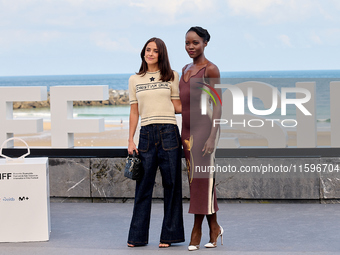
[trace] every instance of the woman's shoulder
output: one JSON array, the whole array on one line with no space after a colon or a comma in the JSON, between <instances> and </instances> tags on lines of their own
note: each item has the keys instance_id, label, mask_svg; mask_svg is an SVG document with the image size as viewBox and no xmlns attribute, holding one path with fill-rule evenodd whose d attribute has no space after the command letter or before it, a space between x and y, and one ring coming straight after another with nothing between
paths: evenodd
<instances>
[{"instance_id":1,"label":"woman's shoulder","mask_svg":"<svg viewBox=\"0 0 340 255\"><path fill-rule=\"evenodd\" d=\"M209 61L206 67L206 76L209 77L213 78L220 77L220 72L217 66L218 65L216 65L210 61Z\"/></svg>"},{"instance_id":2,"label":"woman's shoulder","mask_svg":"<svg viewBox=\"0 0 340 255\"><path fill-rule=\"evenodd\" d=\"M210 61L209 61L206 67L207 70L215 70L219 71L218 67L216 66L218 65L216 65Z\"/></svg>"},{"instance_id":3,"label":"woman's shoulder","mask_svg":"<svg viewBox=\"0 0 340 255\"><path fill-rule=\"evenodd\" d=\"M173 70L174 77L177 78L179 77L179 75L177 71Z\"/></svg>"},{"instance_id":4,"label":"woman's shoulder","mask_svg":"<svg viewBox=\"0 0 340 255\"><path fill-rule=\"evenodd\" d=\"M193 64L191 63L189 63L185 65L182 69L182 74L184 74L187 69Z\"/></svg>"},{"instance_id":5,"label":"woman's shoulder","mask_svg":"<svg viewBox=\"0 0 340 255\"><path fill-rule=\"evenodd\" d=\"M134 74L129 77L129 82L132 82L137 80L142 76L138 74Z\"/></svg>"}]
</instances>

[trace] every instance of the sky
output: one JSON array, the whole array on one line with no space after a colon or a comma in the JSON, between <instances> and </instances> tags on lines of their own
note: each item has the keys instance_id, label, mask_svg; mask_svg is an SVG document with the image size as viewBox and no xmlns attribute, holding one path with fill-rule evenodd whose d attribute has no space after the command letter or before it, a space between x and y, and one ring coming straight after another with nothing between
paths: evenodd
<instances>
[{"instance_id":1,"label":"sky","mask_svg":"<svg viewBox=\"0 0 340 255\"><path fill-rule=\"evenodd\" d=\"M152 37L159 37L166 43L172 68L180 73L183 66L191 61L184 48L185 33L191 26L201 26L209 31L211 38L205 51L206 57L218 66L221 72L236 71L305 70L340 70L340 0L334 0L123 0L0 0L0 76L53 75L86 74L108 74L131 73L138 71L140 64L140 52L146 41Z\"/></svg>"}]
</instances>

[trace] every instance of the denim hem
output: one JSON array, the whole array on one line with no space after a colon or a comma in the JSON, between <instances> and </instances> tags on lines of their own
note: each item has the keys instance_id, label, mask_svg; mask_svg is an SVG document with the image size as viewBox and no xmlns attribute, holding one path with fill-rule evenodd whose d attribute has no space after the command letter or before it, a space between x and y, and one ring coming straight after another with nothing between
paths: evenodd
<instances>
[{"instance_id":1,"label":"denim hem","mask_svg":"<svg viewBox=\"0 0 340 255\"><path fill-rule=\"evenodd\" d=\"M135 242L127 241L127 243L132 245L139 246L144 246L148 244L148 242Z\"/></svg>"},{"instance_id":2,"label":"denim hem","mask_svg":"<svg viewBox=\"0 0 340 255\"><path fill-rule=\"evenodd\" d=\"M160 242L163 243L167 244L176 243L185 242L185 241L184 237L183 239L171 240L162 240L161 238Z\"/></svg>"}]
</instances>

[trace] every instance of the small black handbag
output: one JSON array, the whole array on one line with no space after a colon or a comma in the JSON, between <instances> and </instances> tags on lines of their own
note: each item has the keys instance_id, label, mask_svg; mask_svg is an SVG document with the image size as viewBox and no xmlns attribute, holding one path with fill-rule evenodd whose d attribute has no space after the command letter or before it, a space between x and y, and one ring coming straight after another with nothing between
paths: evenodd
<instances>
[{"instance_id":1,"label":"small black handbag","mask_svg":"<svg viewBox=\"0 0 340 255\"><path fill-rule=\"evenodd\" d=\"M142 179L144 172L144 171L141 160L138 158L138 154L137 156L134 150L133 152L133 155L128 155L128 157L126 159L126 163L124 172L124 176L133 180L139 181Z\"/></svg>"}]
</instances>

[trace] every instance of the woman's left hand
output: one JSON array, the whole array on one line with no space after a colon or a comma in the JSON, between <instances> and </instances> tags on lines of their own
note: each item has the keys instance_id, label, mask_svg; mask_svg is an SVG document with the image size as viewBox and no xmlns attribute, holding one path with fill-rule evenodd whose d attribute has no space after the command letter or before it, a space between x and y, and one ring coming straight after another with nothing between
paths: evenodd
<instances>
[{"instance_id":1,"label":"woman's left hand","mask_svg":"<svg viewBox=\"0 0 340 255\"><path fill-rule=\"evenodd\" d=\"M204 152L203 156L207 155L205 154L209 154L213 153L215 146L215 139L209 137L204 146L202 150Z\"/></svg>"}]
</instances>

